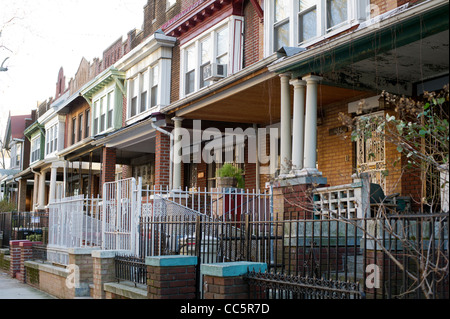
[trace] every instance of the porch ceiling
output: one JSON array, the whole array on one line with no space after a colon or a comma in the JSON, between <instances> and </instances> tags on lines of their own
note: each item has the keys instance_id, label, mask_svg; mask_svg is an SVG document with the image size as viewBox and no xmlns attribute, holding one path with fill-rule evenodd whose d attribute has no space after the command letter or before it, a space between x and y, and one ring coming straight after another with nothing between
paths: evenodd
<instances>
[{"instance_id":1,"label":"porch ceiling","mask_svg":"<svg viewBox=\"0 0 450 319\"><path fill-rule=\"evenodd\" d=\"M183 109L177 111L176 115L188 119L197 119L213 121L240 123L252 123L263 125L268 125L276 123L280 121L280 79L276 74L273 77L242 90L239 90L239 85L236 85L238 92L220 98L220 93L212 97L210 103L207 102L208 98L197 102ZM319 87L319 108L340 102L345 102L353 101L368 95L367 91L356 90L348 88L332 86L327 84L321 84ZM291 101L293 101L293 89L291 86Z\"/></svg>"}]
</instances>

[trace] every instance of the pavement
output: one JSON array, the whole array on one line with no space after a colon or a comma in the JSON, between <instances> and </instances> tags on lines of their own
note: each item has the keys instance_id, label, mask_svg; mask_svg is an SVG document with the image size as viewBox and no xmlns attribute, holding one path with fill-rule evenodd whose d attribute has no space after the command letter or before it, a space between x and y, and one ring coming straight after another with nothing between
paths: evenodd
<instances>
[{"instance_id":1,"label":"pavement","mask_svg":"<svg viewBox=\"0 0 450 319\"><path fill-rule=\"evenodd\" d=\"M0 299L56 299L56 298L48 294L30 286L16 279L11 278L7 273L0 271Z\"/></svg>"}]
</instances>

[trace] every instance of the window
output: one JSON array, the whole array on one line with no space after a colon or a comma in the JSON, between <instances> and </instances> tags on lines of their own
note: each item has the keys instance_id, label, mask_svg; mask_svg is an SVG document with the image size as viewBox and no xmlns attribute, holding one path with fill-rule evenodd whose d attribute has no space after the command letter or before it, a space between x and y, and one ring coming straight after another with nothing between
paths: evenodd
<instances>
[{"instance_id":1,"label":"window","mask_svg":"<svg viewBox=\"0 0 450 319\"><path fill-rule=\"evenodd\" d=\"M185 63L186 67L185 78L185 93L186 95L195 91L195 71L196 65L195 44L188 47L185 51Z\"/></svg>"},{"instance_id":2,"label":"window","mask_svg":"<svg viewBox=\"0 0 450 319\"><path fill-rule=\"evenodd\" d=\"M209 81L205 81L205 79L208 75L207 70L208 67L211 63L211 37L209 36L200 42L200 57L201 59L200 64L201 62L200 69L200 88L202 88L210 84L210 82Z\"/></svg>"},{"instance_id":3,"label":"window","mask_svg":"<svg viewBox=\"0 0 450 319\"><path fill-rule=\"evenodd\" d=\"M317 36L317 10L316 1L312 0L299 0L299 17L298 21L299 31L299 42L301 43L309 40Z\"/></svg>"},{"instance_id":4,"label":"window","mask_svg":"<svg viewBox=\"0 0 450 319\"><path fill-rule=\"evenodd\" d=\"M15 167L20 167L21 163L21 156L22 148L22 144L16 144L16 148L15 161Z\"/></svg>"},{"instance_id":5,"label":"window","mask_svg":"<svg viewBox=\"0 0 450 319\"><path fill-rule=\"evenodd\" d=\"M100 122L100 132L102 132L105 130L106 126L106 102L105 104L106 97L104 96L100 98L100 106L99 110Z\"/></svg>"},{"instance_id":6,"label":"window","mask_svg":"<svg viewBox=\"0 0 450 319\"><path fill-rule=\"evenodd\" d=\"M96 101L94 104L94 108L93 112L94 116L93 129L93 135L97 135L99 133L98 129L99 119L99 101Z\"/></svg>"},{"instance_id":7,"label":"window","mask_svg":"<svg viewBox=\"0 0 450 319\"><path fill-rule=\"evenodd\" d=\"M108 129L113 127L113 105L114 107L113 100L114 102L113 92L109 92L107 96L107 122L108 120L107 127Z\"/></svg>"},{"instance_id":8,"label":"window","mask_svg":"<svg viewBox=\"0 0 450 319\"><path fill-rule=\"evenodd\" d=\"M137 114L137 110L138 90L138 76L130 81L131 96L130 113L130 117L132 117L136 115Z\"/></svg>"},{"instance_id":9,"label":"window","mask_svg":"<svg viewBox=\"0 0 450 319\"><path fill-rule=\"evenodd\" d=\"M353 25L360 23L366 20L368 16L367 7L371 5L369 0L268 0L264 2L265 12L269 13L264 20L265 26L265 55L267 56L278 50L284 46L296 47L297 46L308 46L329 36L334 35Z\"/></svg>"},{"instance_id":10,"label":"window","mask_svg":"<svg viewBox=\"0 0 450 319\"><path fill-rule=\"evenodd\" d=\"M93 121L93 129L92 133L95 135L102 133L114 127L114 107L115 103L114 90L109 89L111 90L105 91L101 94L97 95L94 99L93 107L92 111ZM86 116L92 116L88 112Z\"/></svg>"},{"instance_id":11,"label":"window","mask_svg":"<svg viewBox=\"0 0 450 319\"><path fill-rule=\"evenodd\" d=\"M157 106L159 104L158 97L159 79L160 75L159 68L159 64L157 64L152 67L147 68L142 72L137 75L133 78L129 80L129 100L128 102L130 106L128 113L128 118L131 118L140 114L152 108Z\"/></svg>"},{"instance_id":12,"label":"window","mask_svg":"<svg viewBox=\"0 0 450 319\"><path fill-rule=\"evenodd\" d=\"M276 51L282 47L289 45L289 12L288 5L290 2L290 0L275 0L274 15L274 51Z\"/></svg>"},{"instance_id":13,"label":"window","mask_svg":"<svg viewBox=\"0 0 450 319\"><path fill-rule=\"evenodd\" d=\"M147 102L149 83L149 73L150 72L146 71L141 74L140 89L140 113L146 111L147 107Z\"/></svg>"},{"instance_id":14,"label":"window","mask_svg":"<svg viewBox=\"0 0 450 319\"><path fill-rule=\"evenodd\" d=\"M159 67L160 66L156 65L151 69L152 78L151 85L152 85L151 92L151 107L155 107L158 103L158 95L159 75Z\"/></svg>"},{"instance_id":15,"label":"window","mask_svg":"<svg viewBox=\"0 0 450 319\"><path fill-rule=\"evenodd\" d=\"M47 155L52 153L56 151L57 149L57 144L58 128L57 123L46 130L46 149L45 154Z\"/></svg>"},{"instance_id":16,"label":"window","mask_svg":"<svg viewBox=\"0 0 450 319\"><path fill-rule=\"evenodd\" d=\"M192 93L213 83L209 77L213 75L216 80L225 77L229 74L240 70L242 63L237 55L233 57L230 53L241 49L241 39L242 33L238 27L242 21L235 17L231 17L222 23L218 24L215 28L186 43L181 49L182 64L181 67L181 95L184 96ZM217 70L217 74L211 72L215 69ZM240 23L233 23L235 21Z\"/></svg>"},{"instance_id":17,"label":"window","mask_svg":"<svg viewBox=\"0 0 450 319\"><path fill-rule=\"evenodd\" d=\"M327 0L327 30L333 29L334 28L348 21L348 5L347 0Z\"/></svg>"},{"instance_id":18,"label":"window","mask_svg":"<svg viewBox=\"0 0 450 319\"><path fill-rule=\"evenodd\" d=\"M76 125L77 118L75 116L72 120L72 144L75 144L76 142L76 134L77 130Z\"/></svg>"},{"instance_id":19,"label":"window","mask_svg":"<svg viewBox=\"0 0 450 319\"><path fill-rule=\"evenodd\" d=\"M91 135L90 130L90 110L86 110L85 112L86 116L84 117L86 117L85 124L85 137L87 137Z\"/></svg>"},{"instance_id":20,"label":"window","mask_svg":"<svg viewBox=\"0 0 450 319\"><path fill-rule=\"evenodd\" d=\"M41 139L40 135L31 140L31 163L33 163L41 159L41 153L40 149L41 143Z\"/></svg>"},{"instance_id":21,"label":"window","mask_svg":"<svg viewBox=\"0 0 450 319\"><path fill-rule=\"evenodd\" d=\"M78 126L78 139L79 141L83 139L83 114L81 114L79 115Z\"/></svg>"}]
</instances>

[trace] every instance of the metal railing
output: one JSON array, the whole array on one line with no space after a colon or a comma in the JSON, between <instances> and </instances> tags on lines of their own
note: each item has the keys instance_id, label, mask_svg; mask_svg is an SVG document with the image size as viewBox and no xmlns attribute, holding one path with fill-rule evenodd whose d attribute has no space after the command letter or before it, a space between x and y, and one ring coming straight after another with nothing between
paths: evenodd
<instances>
[{"instance_id":1,"label":"metal railing","mask_svg":"<svg viewBox=\"0 0 450 319\"><path fill-rule=\"evenodd\" d=\"M147 282L147 267L145 264L145 258L138 257L129 255L121 255L119 254L115 256L115 278L120 282L121 280L125 281L129 281L137 284L141 284L145 285Z\"/></svg>"},{"instance_id":2,"label":"metal railing","mask_svg":"<svg viewBox=\"0 0 450 319\"><path fill-rule=\"evenodd\" d=\"M26 239L27 236L32 235L41 235L41 239L45 241L46 239L45 233L49 224L47 213L37 212L0 212L0 231L2 234L0 242L0 247L9 247L9 240L19 240Z\"/></svg>"},{"instance_id":3,"label":"metal railing","mask_svg":"<svg viewBox=\"0 0 450 319\"><path fill-rule=\"evenodd\" d=\"M49 204L49 229L48 252L48 259L54 262L65 264L68 262L68 256L65 251L69 248L100 247L102 238L101 233L102 229L101 216L102 215L100 202L100 198L91 198L80 196L71 197L59 199Z\"/></svg>"},{"instance_id":4,"label":"metal railing","mask_svg":"<svg viewBox=\"0 0 450 319\"><path fill-rule=\"evenodd\" d=\"M156 255L171 255L176 254L198 256L201 263L244 261L263 262L267 264L269 273L278 274L300 278L318 278L339 283L352 283L358 285L367 298L448 298L448 275L449 263L448 240L448 214L436 214L432 215L396 215L379 218L349 219L252 221L249 215L241 215L241 219L214 219L204 216L160 216L156 218L141 217L141 238L143 247L153 245L154 249L146 251ZM354 296L359 291L348 292L354 299L363 295Z\"/></svg>"}]
</instances>

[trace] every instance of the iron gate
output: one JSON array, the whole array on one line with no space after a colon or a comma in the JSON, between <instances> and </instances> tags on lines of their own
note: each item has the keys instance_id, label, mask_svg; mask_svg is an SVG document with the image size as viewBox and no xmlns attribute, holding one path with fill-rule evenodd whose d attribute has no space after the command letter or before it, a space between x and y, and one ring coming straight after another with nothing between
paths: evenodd
<instances>
[{"instance_id":1,"label":"iron gate","mask_svg":"<svg viewBox=\"0 0 450 319\"><path fill-rule=\"evenodd\" d=\"M102 249L107 250L123 250L130 251L136 255L139 251L139 234L138 229L141 210L141 183L141 178L138 185L135 178L131 178L114 182L105 183L103 187L103 208L102 233L103 231Z\"/></svg>"}]
</instances>

